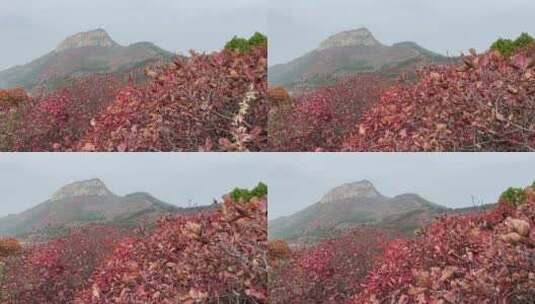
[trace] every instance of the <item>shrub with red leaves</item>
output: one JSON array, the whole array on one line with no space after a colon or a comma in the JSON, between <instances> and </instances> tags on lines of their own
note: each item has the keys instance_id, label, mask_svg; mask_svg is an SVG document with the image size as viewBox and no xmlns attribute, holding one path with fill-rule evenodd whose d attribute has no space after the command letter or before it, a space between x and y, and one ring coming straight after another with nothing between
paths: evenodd
<instances>
[{"instance_id":1,"label":"shrub with red leaves","mask_svg":"<svg viewBox=\"0 0 535 304\"><path fill-rule=\"evenodd\" d=\"M72 304L76 293L87 286L87 281L97 265L110 255L114 246L120 235L115 229L108 227L91 226L73 231L66 236L43 243L25 246L19 256L11 256L5 259L3 272L0 278L0 298L2 303L28 304L32 303L55 304Z\"/></svg>"},{"instance_id":2,"label":"shrub with red leaves","mask_svg":"<svg viewBox=\"0 0 535 304\"><path fill-rule=\"evenodd\" d=\"M344 143L344 150L361 151L533 151L535 147L535 58L528 48L510 57L504 57L494 50L478 56L473 50L470 55L463 58L463 63L458 66L436 66L426 68L419 73L420 81L412 86L396 86L384 94L379 103L367 112L354 133Z\"/></svg>"},{"instance_id":3,"label":"shrub with red leaves","mask_svg":"<svg viewBox=\"0 0 535 304\"><path fill-rule=\"evenodd\" d=\"M265 98L267 87L267 47L263 45L242 53L231 50L226 50L208 55L192 53L188 59L177 58L172 66L159 71L147 70L146 74L155 80L147 87L126 89L121 92L114 103L101 115L92 120L92 128L76 148L85 151L202 151L220 150L229 151L260 150L266 145L267 105Z\"/></svg>"},{"instance_id":4,"label":"shrub with red leaves","mask_svg":"<svg viewBox=\"0 0 535 304\"><path fill-rule=\"evenodd\" d=\"M186 303L267 303L267 198L253 198L250 202L242 203L233 202L227 194L223 205L218 210L189 216L181 216L162 219L155 231L146 237L129 240L121 243L112 257L97 270L91 279L92 285L79 295L75 303Z\"/></svg>"},{"instance_id":5,"label":"shrub with red leaves","mask_svg":"<svg viewBox=\"0 0 535 304\"><path fill-rule=\"evenodd\" d=\"M270 150L279 151L339 151L343 141L358 123L362 113L377 101L390 82L390 80L380 76L370 75L360 75L346 78L334 86L322 88L299 96L290 102L281 103L278 99L285 95L280 92L276 92L275 96L271 98L273 106L269 119L269 134Z\"/></svg>"},{"instance_id":6,"label":"shrub with red leaves","mask_svg":"<svg viewBox=\"0 0 535 304\"><path fill-rule=\"evenodd\" d=\"M69 150L86 132L90 125L90 119L113 101L122 84L116 77L109 75L95 75L86 77L70 79L68 87L51 92L42 92L40 96L33 97L11 110L0 113L0 149L10 151L40 151Z\"/></svg>"},{"instance_id":7,"label":"shrub with red leaves","mask_svg":"<svg viewBox=\"0 0 535 304\"><path fill-rule=\"evenodd\" d=\"M535 294L535 189L526 188L527 201L518 207L503 200L495 209L481 214L445 217L425 228L422 237L414 240L393 242L387 249L383 261L377 265L363 285L363 291L355 296L349 303L524 303L533 303Z\"/></svg>"},{"instance_id":8,"label":"shrub with red leaves","mask_svg":"<svg viewBox=\"0 0 535 304\"><path fill-rule=\"evenodd\" d=\"M270 274L270 297L271 303L343 303L355 294L361 291L361 284L375 263L376 259L380 257L388 237L385 232L370 228L359 228L342 234L340 237L324 241L312 247L298 249L293 252L287 260L279 260L272 268Z\"/></svg>"}]
</instances>

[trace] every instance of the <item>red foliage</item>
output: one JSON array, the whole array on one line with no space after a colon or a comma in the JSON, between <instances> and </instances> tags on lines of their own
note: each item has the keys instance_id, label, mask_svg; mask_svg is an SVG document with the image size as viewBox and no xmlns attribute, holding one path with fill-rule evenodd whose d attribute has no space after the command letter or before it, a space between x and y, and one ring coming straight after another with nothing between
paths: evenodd
<instances>
[{"instance_id":1,"label":"red foliage","mask_svg":"<svg viewBox=\"0 0 535 304\"><path fill-rule=\"evenodd\" d=\"M270 149L277 151L335 151L340 150L343 141L356 125L365 110L376 102L390 81L388 79L373 75L361 75L346 78L339 83L333 86L319 89L313 92L304 94L295 98L292 103L282 104L279 101L270 114L269 127Z\"/></svg>"},{"instance_id":2,"label":"red foliage","mask_svg":"<svg viewBox=\"0 0 535 304\"><path fill-rule=\"evenodd\" d=\"M80 289L86 287L87 281L97 264L111 253L116 240L119 239L119 233L112 228L95 226L73 231L68 235L45 243L32 245L24 248L20 256L10 257L5 260L4 272L0 280L0 296L3 303L16 303L20 304L33 303L53 304L72 303L75 295Z\"/></svg>"},{"instance_id":3,"label":"red foliage","mask_svg":"<svg viewBox=\"0 0 535 304\"><path fill-rule=\"evenodd\" d=\"M4 138L0 146L3 150L18 151L41 151L68 150L82 137L90 126L90 120L113 100L119 89L121 82L111 75L95 75L88 77L70 79L69 87L52 92L47 92L32 98L12 111L3 113L4 118L0 123L0 133Z\"/></svg>"},{"instance_id":4,"label":"red foliage","mask_svg":"<svg viewBox=\"0 0 535 304\"><path fill-rule=\"evenodd\" d=\"M342 303L361 290L361 285L367 274L381 254L386 243L387 233L369 228L361 228L344 233L335 239L324 241L315 246L296 250L286 262L281 261L271 270L270 279L270 299L272 303Z\"/></svg>"},{"instance_id":5,"label":"red foliage","mask_svg":"<svg viewBox=\"0 0 535 304\"><path fill-rule=\"evenodd\" d=\"M233 151L256 151L265 148L267 140L266 130L268 106L265 97L267 86L267 46L261 46L244 53L226 50L208 55L194 54L189 58L177 57L173 66L156 66L158 73L147 68L146 73L151 79L149 83L125 86L124 75L114 74L105 75L97 74L85 77L69 79L63 88L31 98L17 90L0 91L0 150L19 151L206 151L214 150ZM140 83L138 69L131 69L131 80Z\"/></svg>"},{"instance_id":6,"label":"red foliage","mask_svg":"<svg viewBox=\"0 0 535 304\"><path fill-rule=\"evenodd\" d=\"M147 76L154 78L153 82L145 88L127 89L121 91L116 100L104 113L92 121L93 128L76 148L87 151L177 151L220 150L261 150L266 144L267 104L265 97L267 86L267 47L256 47L247 53L242 53L226 50L208 55L192 53L190 59L176 58L174 65L157 72L147 69Z\"/></svg>"},{"instance_id":7,"label":"red foliage","mask_svg":"<svg viewBox=\"0 0 535 304\"><path fill-rule=\"evenodd\" d=\"M473 52L468 56L463 58L463 64L456 66L441 66L427 67L419 73L420 81L412 86L397 85L383 95L379 103L365 114L354 134L344 142L344 149L358 151L526 151L535 150L535 58L523 52L511 57L504 57L495 52L478 55Z\"/></svg>"},{"instance_id":8,"label":"red foliage","mask_svg":"<svg viewBox=\"0 0 535 304\"><path fill-rule=\"evenodd\" d=\"M267 198L253 200L247 203L235 203L227 196L222 207L216 211L187 216L162 219L154 233L141 238L122 242L111 258L96 271L91 280L92 285L79 295L75 303L207 303L267 303Z\"/></svg>"},{"instance_id":9,"label":"red foliage","mask_svg":"<svg viewBox=\"0 0 535 304\"><path fill-rule=\"evenodd\" d=\"M485 213L460 216L445 217L426 227L421 238L409 241L395 241L387 249L383 260L370 274L363 287L363 291L355 296L351 303L531 303L535 297L535 207L535 196L531 195L528 202L516 209L505 202L501 202L498 207Z\"/></svg>"}]
</instances>

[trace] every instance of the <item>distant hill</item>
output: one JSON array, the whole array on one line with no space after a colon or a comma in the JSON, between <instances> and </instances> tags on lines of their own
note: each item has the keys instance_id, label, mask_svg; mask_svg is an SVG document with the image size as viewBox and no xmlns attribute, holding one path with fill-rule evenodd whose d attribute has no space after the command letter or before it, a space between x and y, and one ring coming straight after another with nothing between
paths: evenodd
<instances>
[{"instance_id":1,"label":"distant hill","mask_svg":"<svg viewBox=\"0 0 535 304\"><path fill-rule=\"evenodd\" d=\"M19 214L0 218L0 235L22 236L34 233L52 233L65 228L94 223L99 223L123 225L135 225L145 222L151 223L161 216L168 214L190 213L200 211L204 207L194 208L180 208L161 201L146 193L139 192L122 196L116 195L109 190L101 180L97 179L72 183L61 188L48 200L34 207Z\"/></svg>"},{"instance_id":2,"label":"distant hill","mask_svg":"<svg viewBox=\"0 0 535 304\"><path fill-rule=\"evenodd\" d=\"M288 63L275 65L269 68L269 84L283 86L291 90L296 87L308 86L313 87L329 84L341 77L353 74L366 73L380 73L388 76L397 75L405 70L413 71L416 67L432 63L439 63L450 62L451 58L437 54L424 48L413 42L403 42L388 46L378 41L368 29L361 28L356 30L345 31L334 35L322 42L318 48Z\"/></svg>"},{"instance_id":3,"label":"distant hill","mask_svg":"<svg viewBox=\"0 0 535 304\"><path fill-rule=\"evenodd\" d=\"M121 46L112 39L105 30L98 29L76 34L67 38L57 46L55 50L27 64L0 71L0 88L14 87L19 86L31 90L38 85L51 88L55 87L67 77L88 75L94 73L109 73L127 70L147 63L170 60L176 55L164 50L149 42L143 42L132 44L128 46Z\"/></svg>"},{"instance_id":4,"label":"distant hill","mask_svg":"<svg viewBox=\"0 0 535 304\"><path fill-rule=\"evenodd\" d=\"M420 226L424 222L438 215L446 213L449 209L430 202L415 194L404 194L390 198L379 193L371 182L366 180L342 185L331 190L317 203L293 215L273 220L269 224L269 238L291 239L306 236L318 235L333 228L347 228L357 225L377 225L383 227L393 228L402 231L412 231Z\"/></svg>"},{"instance_id":5,"label":"distant hill","mask_svg":"<svg viewBox=\"0 0 535 304\"><path fill-rule=\"evenodd\" d=\"M407 234L412 233L424 224L428 223L438 216L454 213L466 213L484 209L487 207L475 208L451 209L428 201L416 194L403 194L392 197L388 197L378 192L371 182L366 180L342 185L331 190L318 202L292 215L276 219L269 222L268 230L270 239L284 239L292 241L301 240L313 240L328 237L333 230L342 230L361 225L369 225Z\"/></svg>"}]
</instances>

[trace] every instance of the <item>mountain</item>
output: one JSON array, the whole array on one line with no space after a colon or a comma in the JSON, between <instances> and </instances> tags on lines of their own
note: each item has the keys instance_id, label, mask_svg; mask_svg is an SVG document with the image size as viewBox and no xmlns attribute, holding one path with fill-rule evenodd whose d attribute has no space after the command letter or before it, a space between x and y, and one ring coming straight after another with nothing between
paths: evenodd
<instances>
[{"instance_id":1,"label":"mountain","mask_svg":"<svg viewBox=\"0 0 535 304\"><path fill-rule=\"evenodd\" d=\"M344 229L360 225L373 225L405 233L412 232L426 222L437 216L450 212L451 209L432 203L415 194L404 194L393 197L388 197L378 192L371 182L365 180L357 182L345 184L331 190L318 202L295 214L270 221L268 228L270 239L285 239L292 240L302 238L315 238L320 237L334 228Z\"/></svg>"},{"instance_id":2,"label":"mountain","mask_svg":"<svg viewBox=\"0 0 535 304\"><path fill-rule=\"evenodd\" d=\"M36 232L55 231L62 228L83 225L91 223L102 223L126 225L137 224L143 222L152 222L159 217L168 214L199 212L203 208L179 208L161 201L148 194L142 192L119 196L111 192L100 179L92 179L66 185L54 193L50 199L34 207L19 214L0 218L0 235L14 235L18 236Z\"/></svg>"},{"instance_id":3,"label":"mountain","mask_svg":"<svg viewBox=\"0 0 535 304\"><path fill-rule=\"evenodd\" d=\"M334 80L347 75L362 73L380 73L388 76L397 75L406 70L413 71L415 67L431 63L440 63L449 62L451 58L434 53L412 42L403 42L388 46L378 41L368 29L362 28L354 30L346 31L333 35L322 42L318 48L288 63L275 65L269 69L269 85L283 86L289 89L305 86L319 86L330 83Z\"/></svg>"},{"instance_id":4,"label":"mountain","mask_svg":"<svg viewBox=\"0 0 535 304\"><path fill-rule=\"evenodd\" d=\"M113 40L105 30L99 29L86 32L78 33L67 38L58 45L55 50L27 64L20 66L16 66L0 72L0 88L20 86L30 90L39 85L54 87L61 83L66 77L77 76L82 76L94 73L109 73L123 71L152 62L164 61L173 58L174 54L166 51L149 42L142 42L124 46L120 45Z\"/></svg>"}]
</instances>

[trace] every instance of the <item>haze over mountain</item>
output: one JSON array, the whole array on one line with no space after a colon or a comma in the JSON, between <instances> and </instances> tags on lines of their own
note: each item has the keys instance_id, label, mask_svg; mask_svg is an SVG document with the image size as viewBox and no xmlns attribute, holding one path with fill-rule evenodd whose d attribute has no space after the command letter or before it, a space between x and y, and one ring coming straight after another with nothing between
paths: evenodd
<instances>
[{"instance_id":1,"label":"haze over mountain","mask_svg":"<svg viewBox=\"0 0 535 304\"><path fill-rule=\"evenodd\" d=\"M0 72L0 88L21 86L29 90L38 85L54 86L63 81L66 77L87 75L95 73L107 73L123 71L152 62L169 60L175 55L149 42L141 42L123 46L114 41L104 29L97 29L89 31L78 33L66 38L52 51L22 66L16 66Z\"/></svg>"},{"instance_id":2,"label":"haze over mountain","mask_svg":"<svg viewBox=\"0 0 535 304\"><path fill-rule=\"evenodd\" d=\"M149 41L166 50L187 54L190 49L202 52L210 52L218 50L235 35L248 37L256 31L266 32L267 28L266 20L267 0L230 0L223 2L216 0L197 1L193 0L164 0L154 1L132 0L95 0L91 1L73 0L31 0L30 2L12 1L0 1L0 26L2 30L2 47L0 51L0 70L29 62L55 48L58 42L74 33L87 31L96 28L105 28L120 45L127 45L140 41Z\"/></svg>"},{"instance_id":3,"label":"haze over mountain","mask_svg":"<svg viewBox=\"0 0 535 304\"><path fill-rule=\"evenodd\" d=\"M344 184L333 189L324 195L320 201L292 215L278 218L269 222L269 237L273 239L294 239L306 237L317 237L334 228L344 229L360 225L373 225L384 228L389 228L399 232L410 232L439 215L452 211L451 209L430 202L416 194L409 193L389 197L380 193L370 181L366 180Z\"/></svg>"},{"instance_id":4,"label":"haze over mountain","mask_svg":"<svg viewBox=\"0 0 535 304\"><path fill-rule=\"evenodd\" d=\"M379 42L366 27L334 34L326 39L314 50L285 64L280 64L272 66L269 71L269 82L273 85L280 85L290 88L299 85L316 86L347 75L372 72L388 75L393 71L404 70L412 70L416 67L432 63L439 63L448 62L449 58L432 52L413 42L401 42L389 46ZM395 71L394 75L400 74Z\"/></svg>"},{"instance_id":5,"label":"haze over mountain","mask_svg":"<svg viewBox=\"0 0 535 304\"><path fill-rule=\"evenodd\" d=\"M301 0L286 1L282 0L270 0L269 21L270 50L269 59L272 65L287 62L313 49L330 34L353 28L366 26L384 43L393 44L399 41L415 41L435 52L457 56L462 52L466 52L473 47L480 52L485 50L499 37L516 37L522 32L532 32L535 27L535 19L530 16L535 9L535 2L528 0L507 1L497 0L474 0L469 2L460 0L436 1L407 0L403 1L387 0L383 1L365 0L354 1L350 0L317 0L313 1Z\"/></svg>"},{"instance_id":6,"label":"haze over mountain","mask_svg":"<svg viewBox=\"0 0 535 304\"><path fill-rule=\"evenodd\" d=\"M92 179L68 184L56 191L51 198L21 213L0 218L0 235L23 235L34 232L46 232L64 228L94 223L125 224L138 224L144 222L153 223L158 217L167 214L198 212L203 207L189 208L182 208L163 202L144 192L138 192L120 196L112 193L100 179Z\"/></svg>"}]
</instances>

